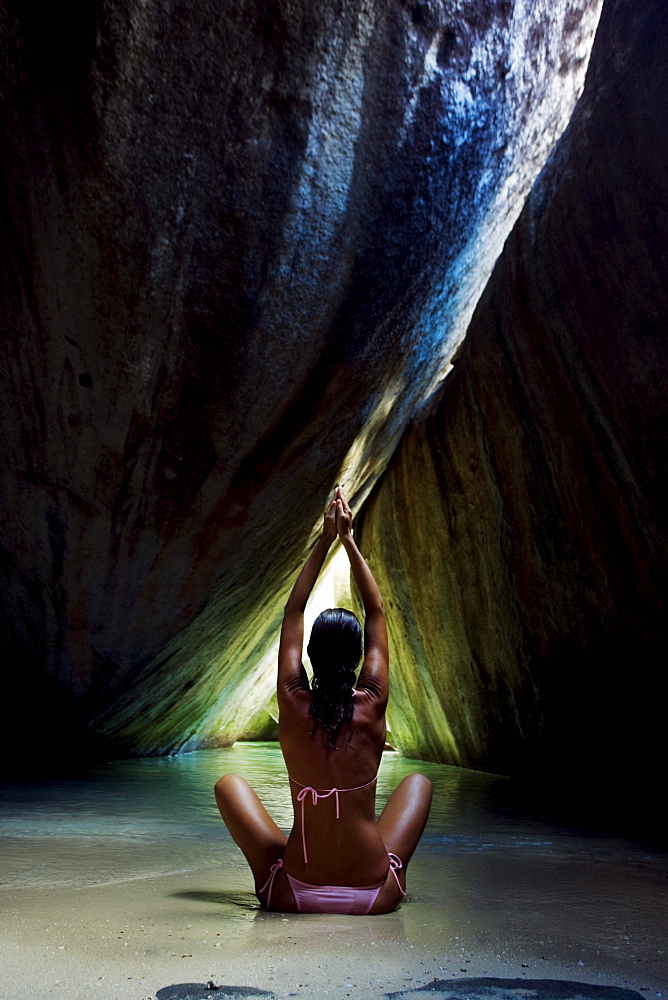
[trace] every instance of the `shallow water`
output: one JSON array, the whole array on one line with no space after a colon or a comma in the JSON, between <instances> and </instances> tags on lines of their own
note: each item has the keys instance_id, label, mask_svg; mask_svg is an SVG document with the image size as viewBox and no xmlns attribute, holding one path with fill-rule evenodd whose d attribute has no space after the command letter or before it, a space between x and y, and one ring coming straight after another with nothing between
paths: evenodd
<instances>
[{"instance_id":1,"label":"shallow water","mask_svg":"<svg viewBox=\"0 0 668 1000\"><path fill-rule=\"evenodd\" d=\"M221 849L229 847L231 841L219 818L212 791L216 779L229 770L241 774L251 783L280 827L288 831L292 821L290 794L280 751L276 743L254 743L172 757L117 761L99 767L78 778L45 783L19 782L3 786L0 826L3 848L0 864L0 886L88 885L196 869L220 862ZM419 853L434 854L450 861L493 855L553 862L584 862L594 866L635 865L663 867L664 858L659 852L651 853L640 844L541 820L517 803L508 778L402 758L397 752L384 753L377 785L378 812L400 779L415 769L427 775L434 784L434 803Z\"/></svg>"},{"instance_id":2,"label":"shallow water","mask_svg":"<svg viewBox=\"0 0 668 1000\"><path fill-rule=\"evenodd\" d=\"M49 952L48 935L76 915L68 933L85 937L95 924L98 950L148 932L149 922L166 949L181 925L182 942L201 932L203 956L222 939L210 926L225 927L231 954L264 953L281 927L291 930L286 939L310 950L330 940L350 949L350 933L341 943L331 936L349 926L350 918L291 917L287 923L258 909L248 868L220 820L213 797L213 784L222 773L233 771L248 778L280 826L288 830L292 820L289 787L277 744L238 744L233 747L167 758L122 761L105 764L76 779L40 783L16 782L3 786L0 813L0 902L12 932L12 954ZM429 822L409 872L409 902L396 914L355 923L360 968L368 964L365 948L386 941L385 967L397 968L396 988L402 977L417 982L399 962L421 950L420 965L438 975L451 967L455 973L486 973L494 964L516 975L562 972L562 976L646 988L660 997L667 975L665 952L667 861L665 853L640 843L537 814L530 803L520 801L509 779L401 758L397 753L385 753L378 776L378 809L405 773L418 769L434 782L434 802ZM142 966L181 958L180 952L161 952L154 940L151 948L134 952ZM77 959L80 976L85 976L88 942ZM123 913L124 930L109 936L109 928ZM71 946L65 937L58 953Z\"/></svg>"}]
</instances>

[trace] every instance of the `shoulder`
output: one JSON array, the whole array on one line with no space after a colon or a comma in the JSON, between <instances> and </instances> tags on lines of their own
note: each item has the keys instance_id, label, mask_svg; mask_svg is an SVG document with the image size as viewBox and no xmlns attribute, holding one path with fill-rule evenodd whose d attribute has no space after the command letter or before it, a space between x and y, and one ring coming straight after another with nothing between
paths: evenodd
<instances>
[{"instance_id":1,"label":"shoulder","mask_svg":"<svg viewBox=\"0 0 668 1000\"><path fill-rule=\"evenodd\" d=\"M277 689L277 698L279 709L282 713L292 714L296 714L300 716L308 715L312 699L310 687L297 683L279 683Z\"/></svg>"},{"instance_id":2,"label":"shoulder","mask_svg":"<svg viewBox=\"0 0 668 1000\"><path fill-rule=\"evenodd\" d=\"M386 694L382 687L372 684L368 686L365 683L364 686L358 686L355 690L355 717L368 718L377 718L384 715L386 708L388 699Z\"/></svg>"}]
</instances>

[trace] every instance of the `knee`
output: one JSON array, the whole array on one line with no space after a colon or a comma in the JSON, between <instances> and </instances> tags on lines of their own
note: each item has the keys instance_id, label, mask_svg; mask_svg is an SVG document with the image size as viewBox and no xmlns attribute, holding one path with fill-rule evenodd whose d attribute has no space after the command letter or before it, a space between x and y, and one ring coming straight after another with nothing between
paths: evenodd
<instances>
[{"instance_id":1,"label":"knee","mask_svg":"<svg viewBox=\"0 0 668 1000\"><path fill-rule=\"evenodd\" d=\"M405 777L404 780L411 793L422 798L427 798L431 800L433 786L431 780L424 775L418 772L413 772Z\"/></svg>"},{"instance_id":2,"label":"knee","mask_svg":"<svg viewBox=\"0 0 668 1000\"><path fill-rule=\"evenodd\" d=\"M430 779L420 772L413 772L407 776L408 780L420 787L427 788L432 788L432 783Z\"/></svg>"},{"instance_id":3,"label":"knee","mask_svg":"<svg viewBox=\"0 0 668 1000\"><path fill-rule=\"evenodd\" d=\"M216 783L214 787L214 791L217 801L224 801L236 792L241 785L245 784L244 779L238 775L231 773L222 776Z\"/></svg>"}]
</instances>

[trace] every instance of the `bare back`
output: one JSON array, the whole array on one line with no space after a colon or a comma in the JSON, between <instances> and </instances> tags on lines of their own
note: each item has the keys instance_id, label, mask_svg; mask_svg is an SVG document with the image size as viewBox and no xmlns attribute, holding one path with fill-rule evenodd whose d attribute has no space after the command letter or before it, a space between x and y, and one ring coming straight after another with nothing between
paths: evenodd
<instances>
[{"instance_id":1,"label":"bare back","mask_svg":"<svg viewBox=\"0 0 668 1000\"><path fill-rule=\"evenodd\" d=\"M311 692L303 687L280 699L279 739L289 775L294 812L294 823L284 855L286 869L294 876L314 884L329 885L367 886L383 880L388 869L387 851L377 827L375 815L375 779L383 750L386 733L384 700L366 688L357 688L351 730L344 729L335 741L336 750L328 746L328 735L321 727L311 736L315 723L309 712ZM310 793L305 795L303 803L297 800L303 786L310 786L320 791L339 789L339 819L336 818L336 795L318 799L314 806ZM302 832L302 807L309 863L304 862Z\"/></svg>"}]
</instances>

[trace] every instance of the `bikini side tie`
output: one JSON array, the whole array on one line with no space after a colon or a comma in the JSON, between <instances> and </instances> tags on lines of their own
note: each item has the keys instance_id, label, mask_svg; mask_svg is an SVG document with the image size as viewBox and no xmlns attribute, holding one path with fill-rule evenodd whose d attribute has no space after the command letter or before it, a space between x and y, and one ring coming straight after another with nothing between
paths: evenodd
<instances>
[{"instance_id":1,"label":"bikini side tie","mask_svg":"<svg viewBox=\"0 0 668 1000\"><path fill-rule=\"evenodd\" d=\"M401 893L405 898L406 894L401 885L397 873L398 870L402 869L403 865L401 860L395 853L388 852L388 856L390 865L390 869Z\"/></svg>"},{"instance_id":2,"label":"bikini side tie","mask_svg":"<svg viewBox=\"0 0 668 1000\"><path fill-rule=\"evenodd\" d=\"M336 819L338 820L340 816L340 811L339 794L345 792L357 790L367 787L373 784L378 779L376 777L366 784L352 788L335 788L320 791L314 787L309 785L303 785L290 776L291 781L301 789L297 796L297 800L301 805L301 820L302 840L304 863L308 865L308 860L306 842L304 803L309 793L312 803L315 807L320 799L325 799L333 795L335 796L336 808Z\"/></svg>"},{"instance_id":3,"label":"bikini side tie","mask_svg":"<svg viewBox=\"0 0 668 1000\"><path fill-rule=\"evenodd\" d=\"M263 893L268 885L269 889L266 905L265 909L269 909L275 876L278 870L283 867L283 859L279 858L277 862L270 868L270 874L268 879L264 886L260 889L258 894Z\"/></svg>"}]
</instances>

